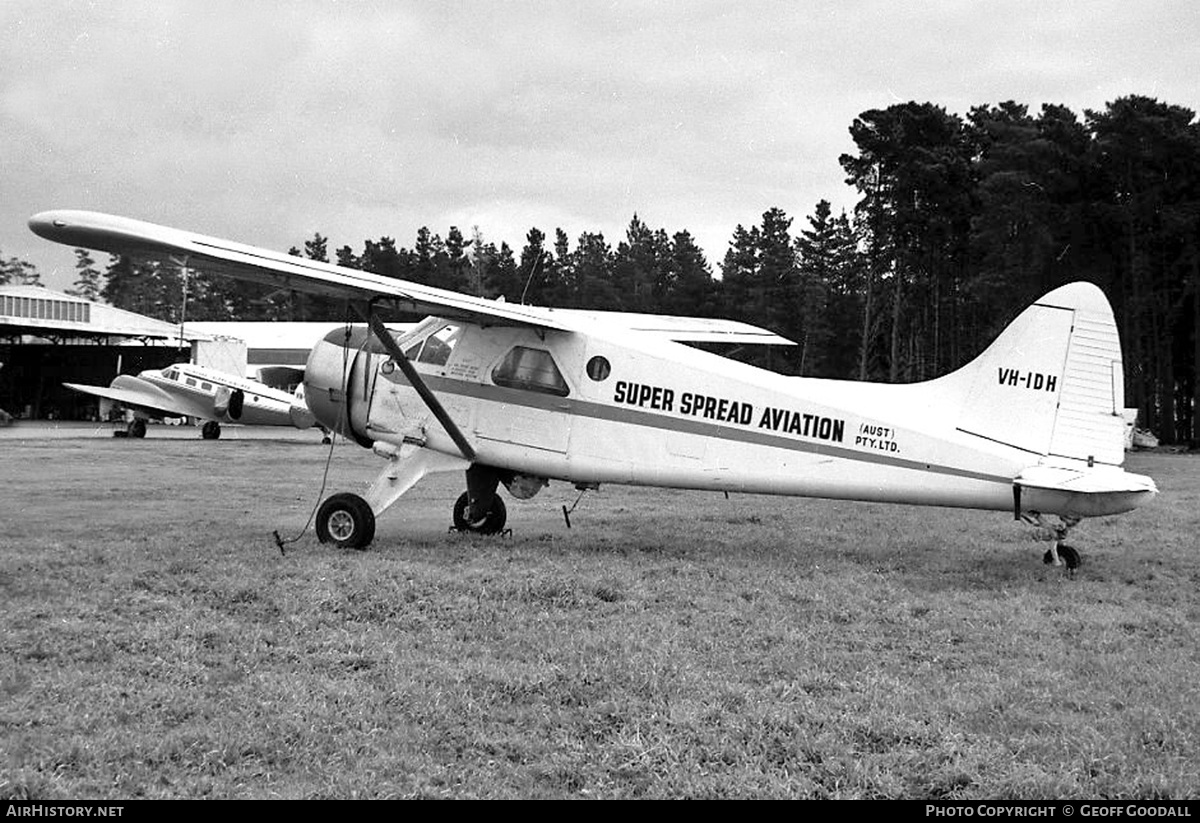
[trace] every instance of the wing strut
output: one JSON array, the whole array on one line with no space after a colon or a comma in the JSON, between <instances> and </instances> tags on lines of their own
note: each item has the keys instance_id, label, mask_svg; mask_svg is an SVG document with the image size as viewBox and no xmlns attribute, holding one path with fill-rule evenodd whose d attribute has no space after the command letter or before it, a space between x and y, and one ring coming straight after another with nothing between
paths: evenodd
<instances>
[{"instance_id":1,"label":"wing strut","mask_svg":"<svg viewBox=\"0 0 1200 823\"><path fill-rule=\"evenodd\" d=\"M401 350L374 311L367 311L367 319L373 333L389 353L406 378L457 446L465 459L472 462L476 462L476 453L473 447L456 423L452 420L434 393L427 386L413 365Z\"/></svg>"}]
</instances>

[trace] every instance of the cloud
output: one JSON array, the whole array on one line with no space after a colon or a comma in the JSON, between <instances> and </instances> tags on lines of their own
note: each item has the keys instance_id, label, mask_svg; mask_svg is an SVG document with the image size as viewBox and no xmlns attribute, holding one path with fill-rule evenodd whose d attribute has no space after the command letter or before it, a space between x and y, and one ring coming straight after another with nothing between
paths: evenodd
<instances>
[{"instance_id":1,"label":"cloud","mask_svg":"<svg viewBox=\"0 0 1200 823\"><path fill-rule=\"evenodd\" d=\"M421 225L438 233L478 225L488 239L520 247L529 228L601 231L615 244L635 211L654 228L690 229L713 263L719 263L735 225L756 223L773 206L787 210L797 231L819 198L848 209L854 200L837 160L853 148L847 131L857 113L915 99L964 114L973 105L1013 99L1037 109L1041 102L1063 103L1077 112L1134 91L1195 107L1200 12L1189 3L943 3L629 2L582 3L162 2L81 3L62 0L16 0L0 5L0 30L8 47L0 52L0 166L0 253L63 269L66 284L73 278L73 256L31 236L23 224L30 213L49 207L95 207L286 250L320 230L336 247L386 235L410 246Z\"/></svg>"}]
</instances>

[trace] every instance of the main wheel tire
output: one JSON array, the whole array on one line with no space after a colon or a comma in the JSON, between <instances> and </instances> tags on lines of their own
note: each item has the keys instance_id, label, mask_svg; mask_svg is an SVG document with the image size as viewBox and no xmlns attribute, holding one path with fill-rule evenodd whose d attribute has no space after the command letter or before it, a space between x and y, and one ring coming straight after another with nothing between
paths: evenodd
<instances>
[{"instance_id":1,"label":"main wheel tire","mask_svg":"<svg viewBox=\"0 0 1200 823\"><path fill-rule=\"evenodd\" d=\"M130 437L137 438L144 438L146 434L147 426L145 419L137 418L132 421L128 427L128 433Z\"/></svg>"},{"instance_id":2,"label":"main wheel tire","mask_svg":"<svg viewBox=\"0 0 1200 823\"><path fill-rule=\"evenodd\" d=\"M493 496L493 501L488 511L482 520L472 523L467 520L467 511L469 504L469 492L463 492L455 503L453 511L453 520L454 528L458 531L489 535L497 534L503 529L506 522L506 507L502 498L497 494Z\"/></svg>"},{"instance_id":3,"label":"main wheel tire","mask_svg":"<svg viewBox=\"0 0 1200 823\"><path fill-rule=\"evenodd\" d=\"M364 499L353 493L339 493L327 498L319 507L316 518L316 534L321 543L331 543L340 548L365 549L373 540L376 526L374 514Z\"/></svg>"},{"instance_id":4,"label":"main wheel tire","mask_svg":"<svg viewBox=\"0 0 1200 823\"><path fill-rule=\"evenodd\" d=\"M201 433L203 439L210 440L219 439L221 431L219 423L215 421L208 421L203 424Z\"/></svg>"}]
</instances>

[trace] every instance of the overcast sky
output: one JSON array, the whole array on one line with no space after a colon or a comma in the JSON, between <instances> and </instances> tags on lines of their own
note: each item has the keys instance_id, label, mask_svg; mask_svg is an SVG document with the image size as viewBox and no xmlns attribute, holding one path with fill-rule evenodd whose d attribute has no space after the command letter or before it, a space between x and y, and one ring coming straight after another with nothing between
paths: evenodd
<instances>
[{"instance_id":1,"label":"overcast sky","mask_svg":"<svg viewBox=\"0 0 1200 823\"><path fill-rule=\"evenodd\" d=\"M757 225L767 208L784 208L798 232L820 198L849 210L855 201L837 159L854 148L847 130L858 113L911 100L934 103L962 116L974 105L1014 100L1037 112L1043 103L1065 104L1080 115L1130 93L1200 110L1200 2L1078 2L731 1L727 2L514 2L122 1L1 0L0 16L0 255L33 261L52 288L74 281L74 253L33 236L25 224L31 213L55 207L107 211L282 250L322 232L334 248L388 235L410 248L421 225L444 237L452 224L519 252L529 227L565 229L573 244L582 231L600 231L615 248L635 211L652 229L690 230L716 270L736 225Z\"/></svg>"}]
</instances>

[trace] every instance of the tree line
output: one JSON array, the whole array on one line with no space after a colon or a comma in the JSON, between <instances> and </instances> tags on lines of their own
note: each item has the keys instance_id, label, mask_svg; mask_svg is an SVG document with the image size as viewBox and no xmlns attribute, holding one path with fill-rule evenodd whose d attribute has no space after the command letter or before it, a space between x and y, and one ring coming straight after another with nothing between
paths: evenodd
<instances>
[{"instance_id":1,"label":"tree line","mask_svg":"<svg viewBox=\"0 0 1200 823\"><path fill-rule=\"evenodd\" d=\"M930 103L909 102L861 113L849 128L856 148L839 161L858 198L851 212L835 213L827 199L817 202L801 227L781 207L768 208L757 225L736 227L715 271L688 231L650 227L635 214L615 248L601 233L585 232L573 241L559 228L552 237L531 227L519 252L486 239L478 227L467 237L455 226L443 237L422 227L410 249L387 236L331 251L319 232L292 254L509 302L623 311L729 317L769 328L797 342L795 347L751 355L777 371L811 376L904 382L931 378L964 364L983 349L1013 317L1041 294L1069 281L1088 280L1102 287L1113 303L1125 352L1126 399L1164 442L1196 441L1200 385L1200 129L1191 110L1143 96L1128 96L1079 117L1064 106L1046 104L1035 114L1016 102L977 106L962 116ZM344 308L332 301L189 272L185 289L179 272L116 257L102 273L87 252L78 249L78 292L160 319L279 320L343 319Z\"/></svg>"}]
</instances>

